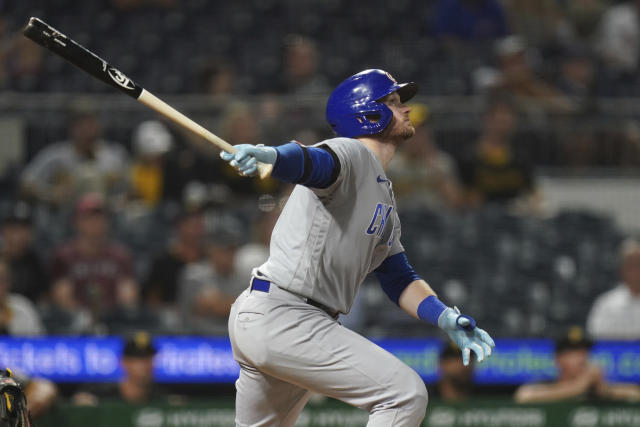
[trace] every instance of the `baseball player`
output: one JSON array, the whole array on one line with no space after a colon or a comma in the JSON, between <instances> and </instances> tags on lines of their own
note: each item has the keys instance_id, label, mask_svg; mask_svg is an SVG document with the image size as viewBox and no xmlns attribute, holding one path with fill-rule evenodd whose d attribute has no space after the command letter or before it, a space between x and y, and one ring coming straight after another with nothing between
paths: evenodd
<instances>
[{"instance_id":1,"label":"baseball player","mask_svg":"<svg viewBox=\"0 0 640 427\"><path fill-rule=\"evenodd\" d=\"M221 153L221 157L244 175L255 176L257 162L273 165L272 177L296 185L273 229L268 261L254 270L250 285L233 304L229 320L229 331L234 356L242 368L236 384L236 425L241 426L292 426L313 391L331 397L370 412L368 426L418 426L424 418L428 398L424 383L418 374L394 356L358 334L344 327L336 320L339 314L349 312L360 284L373 271L389 298L410 314L442 328L463 351L463 363L468 365L471 350L480 362L490 355L494 342L484 330L476 327L473 319L442 303L428 284L420 279L409 264L400 240L401 229L391 184L384 172L399 145L416 132L408 119L410 108L403 104L416 94L416 83L399 84L388 72L374 69L363 71L346 79L330 94L325 116L339 137L307 147L294 142L275 147L240 144L236 154Z\"/></svg>"}]
</instances>

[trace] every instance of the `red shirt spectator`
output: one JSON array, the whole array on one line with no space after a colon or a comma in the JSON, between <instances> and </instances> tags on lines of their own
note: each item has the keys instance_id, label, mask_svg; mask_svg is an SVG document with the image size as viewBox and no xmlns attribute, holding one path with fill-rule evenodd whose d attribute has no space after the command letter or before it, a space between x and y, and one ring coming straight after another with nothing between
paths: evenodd
<instances>
[{"instance_id":1,"label":"red shirt spectator","mask_svg":"<svg viewBox=\"0 0 640 427\"><path fill-rule=\"evenodd\" d=\"M103 200L98 194L88 194L81 199L76 207L75 217L76 235L75 239L63 245L55 251L51 266L51 271L54 282L52 293L53 302L62 307L72 309L79 307L88 308L94 313L100 313L115 306L135 305L137 301L137 288L134 278L132 259L126 248L119 244L108 240L108 224Z\"/></svg>"}]
</instances>

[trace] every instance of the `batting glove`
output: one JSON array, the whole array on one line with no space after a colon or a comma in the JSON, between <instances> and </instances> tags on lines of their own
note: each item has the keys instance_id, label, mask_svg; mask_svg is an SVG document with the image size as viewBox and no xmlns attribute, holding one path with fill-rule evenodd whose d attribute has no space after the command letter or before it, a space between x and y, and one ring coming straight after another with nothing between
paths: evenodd
<instances>
[{"instance_id":1,"label":"batting glove","mask_svg":"<svg viewBox=\"0 0 640 427\"><path fill-rule=\"evenodd\" d=\"M248 176L255 176L258 168L258 162L268 164L275 164L277 157L277 151L272 147L266 147L263 145L240 144L234 146L238 151L234 154L228 153L223 150L220 154L221 158L237 170L238 170L241 175Z\"/></svg>"},{"instance_id":2,"label":"batting glove","mask_svg":"<svg viewBox=\"0 0 640 427\"><path fill-rule=\"evenodd\" d=\"M448 308L438 317L438 326L442 329L449 335L450 339L456 343L462 351L463 365L467 366L469 362L471 349L475 352L478 362L482 362L485 358L490 356L492 347L495 347L495 343L486 331L477 327L474 319L466 315L462 315L457 307L452 308Z\"/></svg>"}]
</instances>

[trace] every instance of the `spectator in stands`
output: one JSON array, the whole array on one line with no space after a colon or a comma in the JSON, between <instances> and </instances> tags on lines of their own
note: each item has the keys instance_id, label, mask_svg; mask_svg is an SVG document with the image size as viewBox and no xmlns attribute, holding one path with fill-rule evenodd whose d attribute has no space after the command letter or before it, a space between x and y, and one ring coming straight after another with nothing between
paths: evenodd
<instances>
[{"instance_id":1,"label":"spectator in stands","mask_svg":"<svg viewBox=\"0 0 640 427\"><path fill-rule=\"evenodd\" d=\"M21 295L11 293L11 271L9 262L5 258L0 258L0 335L25 336L40 335L44 333L44 329L39 316L34 306L28 299Z\"/></svg>"},{"instance_id":2,"label":"spectator in stands","mask_svg":"<svg viewBox=\"0 0 640 427\"><path fill-rule=\"evenodd\" d=\"M18 33L14 35L3 34L3 43L0 49L0 78L1 86L5 89L16 91L36 91L44 89L42 74L43 64L43 51L39 46ZM0 25L5 25L3 21Z\"/></svg>"},{"instance_id":3,"label":"spectator in stands","mask_svg":"<svg viewBox=\"0 0 640 427\"><path fill-rule=\"evenodd\" d=\"M136 128L133 135L133 144L136 155L131 168L131 186L132 198L141 200L148 207L155 207L164 198L165 172L165 155L171 150L173 143L173 137L164 124L158 121L151 120L140 123Z\"/></svg>"},{"instance_id":4,"label":"spectator in stands","mask_svg":"<svg viewBox=\"0 0 640 427\"><path fill-rule=\"evenodd\" d=\"M564 13L563 5L572 0L563 1L561 5L557 0L506 0L504 2L509 24L513 34L518 34L523 36L531 44L537 46L552 46L562 41L571 35L571 27Z\"/></svg>"},{"instance_id":5,"label":"spectator in stands","mask_svg":"<svg viewBox=\"0 0 640 427\"><path fill-rule=\"evenodd\" d=\"M454 208L460 206L462 194L455 162L451 156L438 148L428 123L429 110L425 105L414 105L411 110L410 118L416 130L415 135L404 144L389 166L388 174L394 185L394 192L398 201L403 207Z\"/></svg>"},{"instance_id":6,"label":"spectator in stands","mask_svg":"<svg viewBox=\"0 0 640 427\"><path fill-rule=\"evenodd\" d=\"M200 68L198 78L199 83L198 92L221 100L226 99L236 92L235 77L235 73L234 68L228 62L220 61L209 61Z\"/></svg>"},{"instance_id":7,"label":"spectator in stands","mask_svg":"<svg viewBox=\"0 0 640 427\"><path fill-rule=\"evenodd\" d=\"M564 14L570 24L571 36L576 40L583 43L591 43L601 18L609 3L607 0L568 0L565 4Z\"/></svg>"},{"instance_id":8,"label":"spectator in stands","mask_svg":"<svg viewBox=\"0 0 640 427\"><path fill-rule=\"evenodd\" d=\"M509 36L499 40L495 44L495 52L498 58L498 66L499 76L488 91L513 98L519 109L523 111L529 111L535 113L548 111L553 112L567 112L572 111L572 104L559 90L538 77L530 65L527 56L527 51L524 41L518 36Z\"/></svg>"},{"instance_id":9,"label":"spectator in stands","mask_svg":"<svg viewBox=\"0 0 640 427\"><path fill-rule=\"evenodd\" d=\"M98 406L102 400L115 400L133 404L142 404L167 399L168 395L165 390L154 383L153 372L153 360L157 351L148 333L140 331L126 338L121 361L125 376L116 383L107 383L90 385L81 389L73 395L72 400L78 406Z\"/></svg>"},{"instance_id":10,"label":"spectator in stands","mask_svg":"<svg viewBox=\"0 0 640 427\"><path fill-rule=\"evenodd\" d=\"M236 253L243 239L242 225L232 217L225 217L216 227L209 237L207 243L207 259L199 263L190 264L185 267L180 281L179 302L186 325L190 330L198 333L219 334L227 335L228 315L232 304L240 293L248 286L250 276L246 275L241 276L237 270Z\"/></svg>"},{"instance_id":11,"label":"spectator in stands","mask_svg":"<svg viewBox=\"0 0 640 427\"><path fill-rule=\"evenodd\" d=\"M25 169L22 175L22 189L26 196L56 205L62 205L85 193L94 191L109 194L122 191L124 187L128 159L126 152L122 146L101 139L102 127L94 108L80 101L73 105L69 122L69 139L46 147L38 153Z\"/></svg>"},{"instance_id":12,"label":"spectator in stands","mask_svg":"<svg viewBox=\"0 0 640 427\"><path fill-rule=\"evenodd\" d=\"M563 337L556 343L555 360L558 373L556 379L546 383L530 384L521 385L516 391L514 397L517 403L533 403L558 401L574 399L615 400L619 401L640 402L640 386L633 384L615 384L607 382L600 368L588 361L591 346L591 342L585 338L581 328L571 328L565 337Z\"/></svg>"},{"instance_id":13,"label":"spectator in stands","mask_svg":"<svg viewBox=\"0 0 640 427\"><path fill-rule=\"evenodd\" d=\"M257 115L252 106L245 103L237 102L229 105L226 109L220 124L220 128L224 139L232 144L247 143L258 144L262 139L262 129L257 119ZM217 155L212 160L215 164L215 168L219 173L218 179L230 188L234 194L254 194L271 193L277 190L279 185L277 180L269 178L264 180L259 179L249 182L241 176Z\"/></svg>"},{"instance_id":14,"label":"spectator in stands","mask_svg":"<svg viewBox=\"0 0 640 427\"><path fill-rule=\"evenodd\" d=\"M583 111L588 109L594 101L595 89L596 65L587 47L578 44L574 44L565 48L560 59L560 74L557 83L557 87L567 96L579 111Z\"/></svg>"},{"instance_id":15,"label":"spectator in stands","mask_svg":"<svg viewBox=\"0 0 640 427\"><path fill-rule=\"evenodd\" d=\"M281 80L277 82L276 92L284 94L309 95L324 95L330 91L330 86L327 80L318 70L318 54L316 45L313 40L299 34L290 34L285 37L284 43L282 73L280 73Z\"/></svg>"},{"instance_id":16,"label":"spectator in stands","mask_svg":"<svg viewBox=\"0 0 640 427\"><path fill-rule=\"evenodd\" d=\"M595 339L640 340L640 241L633 239L628 239L621 245L620 260L620 274L622 282L612 289L599 296L595 301L592 307L587 320L587 332Z\"/></svg>"},{"instance_id":17,"label":"spectator in stands","mask_svg":"<svg viewBox=\"0 0 640 427\"><path fill-rule=\"evenodd\" d=\"M624 80L633 80L639 64L640 52L640 0L629 0L609 7L603 14L598 31L596 45L598 50L608 69L617 74ZM628 95L628 93L619 93L619 95Z\"/></svg>"},{"instance_id":18,"label":"spectator in stands","mask_svg":"<svg viewBox=\"0 0 640 427\"><path fill-rule=\"evenodd\" d=\"M10 263L11 271L12 292L26 297L36 305L48 290L48 278L40 258L33 248L33 219L30 205L22 201L18 201L11 206L8 213L3 219L0 235L1 241L0 255Z\"/></svg>"},{"instance_id":19,"label":"spectator in stands","mask_svg":"<svg viewBox=\"0 0 640 427\"><path fill-rule=\"evenodd\" d=\"M448 341L439 355L439 365L440 377L433 394L430 390L430 396L438 397L444 401L451 402L457 402L466 400L470 398L475 394L473 380L474 363L473 361L467 366L462 365L462 352L457 346Z\"/></svg>"},{"instance_id":20,"label":"spectator in stands","mask_svg":"<svg viewBox=\"0 0 640 427\"><path fill-rule=\"evenodd\" d=\"M57 401L59 397L59 391L55 383L47 379L31 377L23 372L12 371L12 376L25 392L28 406L32 419L36 421L48 412Z\"/></svg>"},{"instance_id":21,"label":"spectator in stands","mask_svg":"<svg viewBox=\"0 0 640 427\"><path fill-rule=\"evenodd\" d=\"M508 29L504 9L500 1L494 0L439 0L435 6L432 17L432 29L434 35L443 38L470 41L479 41L503 37L508 34Z\"/></svg>"},{"instance_id":22,"label":"spectator in stands","mask_svg":"<svg viewBox=\"0 0 640 427\"><path fill-rule=\"evenodd\" d=\"M248 143L255 143L261 139L261 129L255 117L256 115L249 104L240 102L229 104L221 121L221 128L222 132L231 143L238 143L241 141L248 141Z\"/></svg>"},{"instance_id":23,"label":"spectator in stands","mask_svg":"<svg viewBox=\"0 0 640 427\"><path fill-rule=\"evenodd\" d=\"M97 193L86 193L75 206L75 226L76 234L74 238L56 249L51 264L51 275L53 282L51 290L51 301L59 308L70 311L87 308L94 316L98 316L118 306L135 306L138 300L138 286L134 277L132 259L127 249L120 244L109 240L110 236L106 205L103 196Z\"/></svg>"},{"instance_id":24,"label":"spectator in stands","mask_svg":"<svg viewBox=\"0 0 640 427\"><path fill-rule=\"evenodd\" d=\"M204 239L205 235L204 216L202 210L198 208L192 209L186 206L176 220L175 229L175 234L167 247L153 259L149 273L143 285L143 291L144 301L152 307L172 310L176 308L178 293L178 284L179 278L185 265L202 261L204 254Z\"/></svg>"},{"instance_id":25,"label":"spectator in stands","mask_svg":"<svg viewBox=\"0 0 640 427\"><path fill-rule=\"evenodd\" d=\"M491 100L485 113L484 120L484 129L475 147L468 157L461 160L460 167L461 178L466 191L466 204L471 207L476 207L484 203L492 203L512 205L524 212L536 212L539 208L539 197L536 190L532 169L525 155L515 151L511 141L516 125L517 116L511 103L502 98Z\"/></svg>"}]
</instances>

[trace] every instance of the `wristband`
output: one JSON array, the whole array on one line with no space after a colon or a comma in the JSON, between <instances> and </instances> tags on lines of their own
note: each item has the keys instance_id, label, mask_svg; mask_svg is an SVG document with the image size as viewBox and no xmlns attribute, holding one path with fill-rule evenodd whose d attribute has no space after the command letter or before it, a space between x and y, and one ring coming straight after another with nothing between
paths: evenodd
<instances>
[{"instance_id":1,"label":"wristband","mask_svg":"<svg viewBox=\"0 0 640 427\"><path fill-rule=\"evenodd\" d=\"M444 310L446 310L448 307L438 299L435 295L431 295L423 300L419 305L417 310L417 314L420 319L427 321L437 326L438 324L438 319Z\"/></svg>"}]
</instances>

